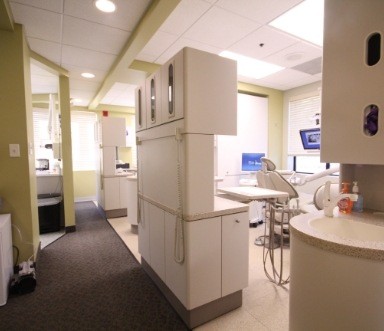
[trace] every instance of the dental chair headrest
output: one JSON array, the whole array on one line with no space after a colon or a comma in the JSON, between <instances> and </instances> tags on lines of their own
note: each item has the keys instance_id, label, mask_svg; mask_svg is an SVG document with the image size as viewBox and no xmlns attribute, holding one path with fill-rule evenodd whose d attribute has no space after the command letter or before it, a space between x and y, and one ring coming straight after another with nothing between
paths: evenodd
<instances>
[{"instance_id":1,"label":"dental chair headrest","mask_svg":"<svg viewBox=\"0 0 384 331\"><path fill-rule=\"evenodd\" d=\"M264 169L268 171L274 171L276 168L276 164L275 166L274 162L267 158L263 157L261 157L261 160L263 165L263 169Z\"/></svg>"}]
</instances>

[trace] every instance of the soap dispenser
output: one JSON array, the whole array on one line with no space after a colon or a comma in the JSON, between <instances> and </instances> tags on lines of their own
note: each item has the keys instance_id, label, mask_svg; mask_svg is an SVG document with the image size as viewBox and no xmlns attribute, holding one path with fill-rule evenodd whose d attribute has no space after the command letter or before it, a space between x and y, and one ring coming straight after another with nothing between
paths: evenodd
<instances>
[{"instance_id":1,"label":"soap dispenser","mask_svg":"<svg viewBox=\"0 0 384 331\"><path fill-rule=\"evenodd\" d=\"M353 183L352 193L356 194L358 196L357 201L355 201L353 205L353 209L352 210L356 212L362 212L363 210L363 197L359 192L358 183L359 182L355 181Z\"/></svg>"},{"instance_id":2,"label":"soap dispenser","mask_svg":"<svg viewBox=\"0 0 384 331\"><path fill-rule=\"evenodd\" d=\"M339 211L345 214L350 214L352 210L353 205L353 201L348 197L347 197L340 199L340 201L338 203ZM343 181L342 186L341 194L346 194L350 193L349 190L350 183L344 182Z\"/></svg>"}]
</instances>

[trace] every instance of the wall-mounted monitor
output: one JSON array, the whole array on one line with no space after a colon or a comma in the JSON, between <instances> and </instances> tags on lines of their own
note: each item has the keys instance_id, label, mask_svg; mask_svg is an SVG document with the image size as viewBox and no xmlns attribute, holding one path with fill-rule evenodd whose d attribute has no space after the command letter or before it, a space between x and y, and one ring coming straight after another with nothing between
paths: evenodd
<instances>
[{"instance_id":1,"label":"wall-mounted monitor","mask_svg":"<svg viewBox=\"0 0 384 331\"><path fill-rule=\"evenodd\" d=\"M312 129L304 129L300 130L300 135L302 142L304 150L309 150L320 149L320 128L314 128Z\"/></svg>"},{"instance_id":2,"label":"wall-mounted monitor","mask_svg":"<svg viewBox=\"0 0 384 331\"><path fill-rule=\"evenodd\" d=\"M262 169L261 158L265 157L265 153L242 153L242 165L241 169L242 171L246 171L255 172Z\"/></svg>"}]
</instances>

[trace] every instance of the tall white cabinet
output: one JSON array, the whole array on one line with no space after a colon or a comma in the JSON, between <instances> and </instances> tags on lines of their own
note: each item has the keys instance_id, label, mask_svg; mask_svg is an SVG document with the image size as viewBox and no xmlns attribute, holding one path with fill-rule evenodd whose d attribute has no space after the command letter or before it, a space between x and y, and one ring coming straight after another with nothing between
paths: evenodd
<instances>
[{"instance_id":1,"label":"tall white cabinet","mask_svg":"<svg viewBox=\"0 0 384 331\"><path fill-rule=\"evenodd\" d=\"M248 206L230 201L226 202L214 196L214 134L235 135L237 128L237 83L236 62L222 57L188 48L184 48L145 81L142 87L137 89L136 101L145 94L146 102L136 106L136 115L146 119L146 125L137 127L138 147L138 214L139 250L144 268L171 302L189 327L194 327L241 305L241 291L248 283Z\"/></svg>"}]
</instances>

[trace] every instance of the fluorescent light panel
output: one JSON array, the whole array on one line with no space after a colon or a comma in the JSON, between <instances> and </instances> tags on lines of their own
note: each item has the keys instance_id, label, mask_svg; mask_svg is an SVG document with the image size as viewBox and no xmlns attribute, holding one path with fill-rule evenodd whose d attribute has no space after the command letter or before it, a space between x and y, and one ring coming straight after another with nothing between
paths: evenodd
<instances>
[{"instance_id":1,"label":"fluorescent light panel","mask_svg":"<svg viewBox=\"0 0 384 331\"><path fill-rule=\"evenodd\" d=\"M269 23L269 25L300 38L320 46L323 46L323 30L324 8L324 0L306 0L301 3Z\"/></svg>"},{"instance_id":2,"label":"fluorescent light panel","mask_svg":"<svg viewBox=\"0 0 384 331\"><path fill-rule=\"evenodd\" d=\"M258 60L227 51L223 51L218 55L228 58L232 59L237 61L237 67L238 71L237 74L239 75L256 79L260 79L282 70L285 68L283 67Z\"/></svg>"}]
</instances>

